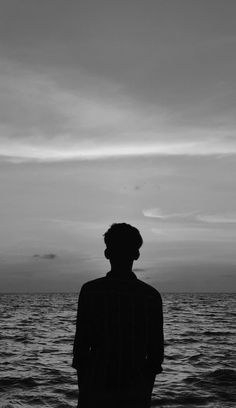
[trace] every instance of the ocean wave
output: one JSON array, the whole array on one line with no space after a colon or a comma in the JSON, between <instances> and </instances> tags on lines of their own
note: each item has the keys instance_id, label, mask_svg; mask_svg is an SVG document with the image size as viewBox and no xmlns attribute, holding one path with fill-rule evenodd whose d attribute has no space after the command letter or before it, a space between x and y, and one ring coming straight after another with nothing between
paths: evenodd
<instances>
[{"instance_id":1,"label":"ocean wave","mask_svg":"<svg viewBox=\"0 0 236 408\"><path fill-rule=\"evenodd\" d=\"M30 388L38 386L38 382L36 381L31 377L20 378L18 377L7 377L1 379L1 386L5 389L13 387L28 388Z\"/></svg>"},{"instance_id":2,"label":"ocean wave","mask_svg":"<svg viewBox=\"0 0 236 408\"><path fill-rule=\"evenodd\" d=\"M223 331L204 331L202 334L202 335L207 336L232 336L233 334L233 332L229 331L225 331L221 330Z\"/></svg>"},{"instance_id":3,"label":"ocean wave","mask_svg":"<svg viewBox=\"0 0 236 408\"><path fill-rule=\"evenodd\" d=\"M190 376L184 380L186 381L184 382L191 383L198 383L201 381L205 381L207 380L208 382L224 384L229 385L233 383L236 384L236 370L232 369L217 369L213 371L208 371L204 373L198 374L200 375Z\"/></svg>"},{"instance_id":4,"label":"ocean wave","mask_svg":"<svg viewBox=\"0 0 236 408\"><path fill-rule=\"evenodd\" d=\"M180 393L179 395L175 395L172 397L153 398L152 400L152 404L150 404L154 407L167 406L167 407L172 406L176 406L180 407L185 406L188 408L198 406L200 405L207 406L208 403L214 401L214 397L208 397L197 394L185 392L186 393Z\"/></svg>"},{"instance_id":5,"label":"ocean wave","mask_svg":"<svg viewBox=\"0 0 236 408\"><path fill-rule=\"evenodd\" d=\"M202 358L203 354L201 353L197 353L199 354L196 354L192 356L188 357L188 361L190 362L194 362L198 361Z\"/></svg>"},{"instance_id":6,"label":"ocean wave","mask_svg":"<svg viewBox=\"0 0 236 408\"><path fill-rule=\"evenodd\" d=\"M234 384L236 387L236 370L232 369L218 369L214 371L207 374L204 375L206 375L213 380L222 384Z\"/></svg>"},{"instance_id":7,"label":"ocean wave","mask_svg":"<svg viewBox=\"0 0 236 408\"><path fill-rule=\"evenodd\" d=\"M233 369L215 369L217 370L207 372L194 376L186 378L185 381L188 384L192 384L190 385L198 388L198 389L207 391L209 394L209 391L214 395L220 400L222 401L222 407L224 407L223 403L228 402L232 402L230 403L236 402L236 387L235 389L236 381L236 371Z\"/></svg>"}]
</instances>

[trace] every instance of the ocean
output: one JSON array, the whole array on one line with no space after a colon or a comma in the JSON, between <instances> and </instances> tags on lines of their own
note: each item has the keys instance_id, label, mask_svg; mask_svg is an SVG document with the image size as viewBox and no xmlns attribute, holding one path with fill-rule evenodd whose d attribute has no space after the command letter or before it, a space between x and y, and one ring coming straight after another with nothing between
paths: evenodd
<instances>
[{"instance_id":1,"label":"ocean","mask_svg":"<svg viewBox=\"0 0 236 408\"><path fill-rule=\"evenodd\" d=\"M165 361L163 365L163 373L157 376L153 392L152 407L178 408L183 407L236 408L236 294L218 293L194 293L162 294L164 311L165 349ZM51 294L0 294L0 408L53 407L57 408L76 407L77 401L77 383L75 370L71 368L73 339L74 335L78 293L53 293Z\"/></svg>"}]
</instances>

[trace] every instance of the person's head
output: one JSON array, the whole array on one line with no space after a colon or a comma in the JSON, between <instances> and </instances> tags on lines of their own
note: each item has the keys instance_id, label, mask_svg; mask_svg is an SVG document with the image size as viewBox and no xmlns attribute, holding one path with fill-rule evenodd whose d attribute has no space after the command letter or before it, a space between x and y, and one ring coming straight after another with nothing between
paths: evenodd
<instances>
[{"instance_id":1,"label":"person's head","mask_svg":"<svg viewBox=\"0 0 236 408\"><path fill-rule=\"evenodd\" d=\"M121 265L130 264L132 265L133 261L139 259L139 250L143 243L143 240L138 229L126 223L113 223L104 235L104 239L106 247L105 252L105 257L110 260L111 264L116 264Z\"/></svg>"}]
</instances>

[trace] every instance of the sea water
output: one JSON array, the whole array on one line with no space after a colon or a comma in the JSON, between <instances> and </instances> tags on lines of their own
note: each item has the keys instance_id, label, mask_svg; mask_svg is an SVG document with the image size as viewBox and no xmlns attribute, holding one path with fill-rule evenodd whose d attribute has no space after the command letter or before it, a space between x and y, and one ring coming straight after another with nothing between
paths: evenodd
<instances>
[{"instance_id":1,"label":"sea water","mask_svg":"<svg viewBox=\"0 0 236 408\"><path fill-rule=\"evenodd\" d=\"M73 339L74 338L78 293L54 293L50 294L0 294L0 408L53 407L57 408L76 407L78 391L75 369L71 368ZM236 337L236 294L202 293L194 294L184 293L178 294L163 294L165 342L165 361L163 365L163 373L156 377L152 398L152 406L178 408L176 407L236 408L236 353L235 349Z\"/></svg>"}]
</instances>

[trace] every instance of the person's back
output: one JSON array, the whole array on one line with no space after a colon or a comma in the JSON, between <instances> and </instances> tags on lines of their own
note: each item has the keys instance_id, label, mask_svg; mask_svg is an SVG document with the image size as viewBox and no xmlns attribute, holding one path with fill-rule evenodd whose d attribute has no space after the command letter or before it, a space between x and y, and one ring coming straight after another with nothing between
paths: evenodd
<instances>
[{"instance_id":1,"label":"person's back","mask_svg":"<svg viewBox=\"0 0 236 408\"><path fill-rule=\"evenodd\" d=\"M91 407L99 404L104 407L109 406L122 408L127 407L150 407L151 394L156 374L162 371L161 365L163 360L163 324L161 296L157 290L138 279L132 271L132 265L135 255L131 249L132 259L128 266L127 254L119 259L106 242L107 246L105 254L111 263L111 271L104 277L85 283L82 288L79 297L76 336L75 335L73 367L78 370L79 388L79 407ZM127 224L114 224L110 230L116 226L127 226Z\"/></svg>"}]
</instances>

